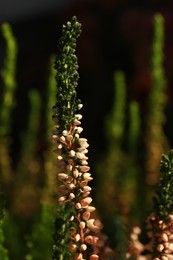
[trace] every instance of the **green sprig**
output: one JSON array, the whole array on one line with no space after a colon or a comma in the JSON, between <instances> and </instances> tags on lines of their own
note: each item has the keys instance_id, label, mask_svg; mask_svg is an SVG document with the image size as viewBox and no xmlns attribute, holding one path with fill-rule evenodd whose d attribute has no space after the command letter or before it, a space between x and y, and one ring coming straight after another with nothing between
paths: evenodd
<instances>
[{"instance_id":1,"label":"green sprig","mask_svg":"<svg viewBox=\"0 0 173 260\"><path fill-rule=\"evenodd\" d=\"M154 207L157 214L161 219L165 219L167 216L173 212L173 150L171 150L168 155L163 155L162 158L161 163L160 170L163 175L163 177L161 178L156 191L156 195L154 198Z\"/></svg>"},{"instance_id":2,"label":"green sprig","mask_svg":"<svg viewBox=\"0 0 173 260\"><path fill-rule=\"evenodd\" d=\"M79 75L77 71L78 67L76 54L75 56L76 41L79 36L81 32L81 24L78 22L76 17L74 16L71 21L66 23L68 24L63 25L62 32L62 36L59 41L59 54L56 58L55 62L56 76L57 87L58 91L57 96L57 104L56 102L57 113L53 117L58 118L59 122L59 127L62 129L67 129L74 117L74 115L78 108L78 105L81 101L77 99L76 88L78 84Z\"/></svg>"}]
</instances>

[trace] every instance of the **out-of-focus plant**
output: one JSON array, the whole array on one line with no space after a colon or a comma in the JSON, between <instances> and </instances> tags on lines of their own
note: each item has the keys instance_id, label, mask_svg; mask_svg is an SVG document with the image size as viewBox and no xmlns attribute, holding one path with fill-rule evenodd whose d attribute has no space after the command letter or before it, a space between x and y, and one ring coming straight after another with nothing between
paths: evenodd
<instances>
[{"instance_id":1,"label":"out-of-focus plant","mask_svg":"<svg viewBox=\"0 0 173 260\"><path fill-rule=\"evenodd\" d=\"M158 179L158 173L159 163L163 152L168 152L169 148L167 139L164 133L163 127L166 119L165 116L165 109L167 101L166 98L166 90L167 84L165 76L164 67L163 62L164 64L164 19L162 15L156 14L153 18L153 37L151 51L151 63L150 67L151 75L151 88L149 93L148 104L148 108L146 122L145 138L146 148L146 154L145 158L146 164L145 168L146 172L146 182L151 188L153 191L153 186L157 183ZM150 198L151 194L151 190L148 195Z\"/></svg>"},{"instance_id":2,"label":"out-of-focus plant","mask_svg":"<svg viewBox=\"0 0 173 260\"><path fill-rule=\"evenodd\" d=\"M4 197L2 192L0 192L0 259L7 260L9 260L8 253L7 249L4 246L4 235L2 227L3 223L4 213L5 204L4 206Z\"/></svg>"},{"instance_id":3,"label":"out-of-focus plant","mask_svg":"<svg viewBox=\"0 0 173 260\"><path fill-rule=\"evenodd\" d=\"M11 26L7 23L3 23L1 26L1 31L3 36L5 40L6 48L6 54L4 60L3 67L0 72L1 81L2 83L2 87L0 101L0 144L1 142L0 149L0 181L3 185L3 190L8 193L10 198L11 184L12 173L11 164L11 159L9 153L10 140L11 128L11 114L13 107L14 109L15 102L14 96L16 88L16 65L17 49L17 45L16 40L12 32Z\"/></svg>"},{"instance_id":4,"label":"out-of-focus plant","mask_svg":"<svg viewBox=\"0 0 173 260\"><path fill-rule=\"evenodd\" d=\"M108 148L106 155L102 161L97 167L98 176L97 199L98 206L101 212L107 216L114 212L117 207L118 209L119 197L117 202L117 198L119 183L121 180L122 167L121 159L123 155L122 148L122 144L124 133L125 120L126 98L126 90L125 77L122 71L116 72L114 77L115 85L115 99L111 113L108 116L106 120L106 132ZM106 182L105 179L105 175L101 173L104 168L106 172ZM102 196L99 195L102 194Z\"/></svg>"}]
</instances>

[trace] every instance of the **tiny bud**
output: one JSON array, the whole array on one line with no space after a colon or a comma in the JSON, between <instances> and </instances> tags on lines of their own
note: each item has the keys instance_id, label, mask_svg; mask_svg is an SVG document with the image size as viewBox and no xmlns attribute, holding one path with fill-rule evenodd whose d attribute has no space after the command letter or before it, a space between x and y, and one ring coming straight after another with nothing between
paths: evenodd
<instances>
[{"instance_id":1,"label":"tiny bud","mask_svg":"<svg viewBox=\"0 0 173 260\"><path fill-rule=\"evenodd\" d=\"M79 152L76 152L76 157L79 159L83 159L84 158L84 154Z\"/></svg>"},{"instance_id":2,"label":"tiny bud","mask_svg":"<svg viewBox=\"0 0 173 260\"><path fill-rule=\"evenodd\" d=\"M90 194L90 192L83 192L82 197L84 198L89 196Z\"/></svg>"},{"instance_id":3,"label":"tiny bud","mask_svg":"<svg viewBox=\"0 0 173 260\"><path fill-rule=\"evenodd\" d=\"M165 249L164 248L163 244L159 244L157 247L157 251L160 252L161 252Z\"/></svg>"},{"instance_id":4,"label":"tiny bud","mask_svg":"<svg viewBox=\"0 0 173 260\"><path fill-rule=\"evenodd\" d=\"M88 165L88 162L85 160L81 160L81 165L86 166L84 165Z\"/></svg>"},{"instance_id":5,"label":"tiny bud","mask_svg":"<svg viewBox=\"0 0 173 260\"><path fill-rule=\"evenodd\" d=\"M77 169L76 168L73 172L74 179L75 177L76 179L79 175L79 173Z\"/></svg>"},{"instance_id":6,"label":"tiny bud","mask_svg":"<svg viewBox=\"0 0 173 260\"><path fill-rule=\"evenodd\" d=\"M85 242L89 244L93 244L93 236L89 235L85 237Z\"/></svg>"},{"instance_id":7,"label":"tiny bud","mask_svg":"<svg viewBox=\"0 0 173 260\"><path fill-rule=\"evenodd\" d=\"M76 203L75 206L76 209L81 209L82 207L80 203Z\"/></svg>"},{"instance_id":8,"label":"tiny bud","mask_svg":"<svg viewBox=\"0 0 173 260\"><path fill-rule=\"evenodd\" d=\"M61 136L59 139L60 142L65 143L66 141L64 136Z\"/></svg>"},{"instance_id":9,"label":"tiny bud","mask_svg":"<svg viewBox=\"0 0 173 260\"><path fill-rule=\"evenodd\" d=\"M168 237L166 233L163 233L161 236L162 240L165 242L169 241L168 240Z\"/></svg>"},{"instance_id":10,"label":"tiny bud","mask_svg":"<svg viewBox=\"0 0 173 260\"><path fill-rule=\"evenodd\" d=\"M70 182L67 186L69 190L72 190L76 187L75 184L71 183Z\"/></svg>"},{"instance_id":11,"label":"tiny bud","mask_svg":"<svg viewBox=\"0 0 173 260\"><path fill-rule=\"evenodd\" d=\"M67 136L68 135L68 131L67 130L63 130L62 134L64 135L62 136Z\"/></svg>"},{"instance_id":12,"label":"tiny bud","mask_svg":"<svg viewBox=\"0 0 173 260\"><path fill-rule=\"evenodd\" d=\"M71 216L69 220L69 221L73 221L74 220L74 216Z\"/></svg>"},{"instance_id":13,"label":"tiny bud","mask_svg":"<svg viewBox=\"0 0 173 260\"><path fill-rule=\"evenodd\" d=\"M73 167L71 164L67 164L66 167L66 168L68 171L72 171Z\"/></svg>"},{"instance_id":14,"label":"tiny bud","mask_svg":"<svg viewBox=\"0 0 173 260\"><path fill-rule=\"evenodd\" d=\"M82 252L83 251L86 251L87 247L86 244L81 244L80 248Z\"/></svg>"},{"instance_id":15,"label":"tiny bud","mask_svg":"<svg viewBox=\"0 0 173 260\"><path fill-rule=\"evenodd\" d=\"M86 172L90 170L90 167L88 166L80 166L80 170L85 173Z\"/></svg>"},{"instance_id":16,"label":"tiny bud","mask_svg":"<svg viewBox=\"0 0 173 260\"><path fill-rule=\"evenodd\" d=\"M77 139L79 138L79 134L77 132L75 135L76 140Z\"/></svg>"},{"instance_id":17,"label":"tiny bud","mask_svg":"<svg viewBox=\"0 0 173 260\"><path fill-rule=\"evenodd\" d=\"M72 200L76 197L75 196L74 193L70 193L69 195L69 199Z\"/></svg>"},{"instance_id":18,"label":"tiny bud","mask_svg":"<svg viewBox=\"0 0 173 260\"><path fill-rule=\"evenodd\" d=\"M68 179L68 175L64 173L59 173L58 176L59 180L64 180Z\"/></svg>"},{"instance_id":19,"label":"tiny bud","mask_svg":"<svg viewBox=\"0 0 173 260\"><path fill-rule=\"evenodd\" d=\"M76 242L78 242L80 239L80 234L76 233L78 234L73 235L75 236L73 237Z\"/></svg>"},{"instance_id":20,"label":"tiny bud","mask_svg":"<svg viewBox=\"0 0 173 260\"><path fill-rule=\"evenodd\" d=\"M83 104L78 104L78 110L80 110L83 106Z\"/></svg>"},{"instance_id":21,"label":"tiny bud","mask_svg":"<svg viewBox=\"0 0 173 260\"><path fill-rule=\"evenodd\" d=\"M79 224L80 229L85 229L85 222L83 221L82 220Z\"/></svg>"},{"instance_id":22,"label":"tiny bud","mask_svg":"<svg viewBox=\"0 0 173 260\"><path fill-rule=\"evenodd\" d=\"M87 211L82 214L82 218L85 220L88 220L90 217L90 212Z\"/></svg>"},{"instance_id":23,"label":"tiny bud","mask_svg":"<svg viewBox=\"0 0 173 260\"><path fill-rule=\"evenodd\" d=\"M83 199L82 198L81 202L80 202L82 207L86 207L90 205L89 204L92 202L92 198L91 197L87 197Z\"/></svg>"},{"instance_id":24,"label":"tiny bud","mask_svg":"<svg viewBox=\"0 0 173 260\"><path fill-rule=\"evenodd\" d=\"M63 158L63 157L59 155L58 157L57 155L57 158L58 160L62 160Z\"/></svg>"},{"instance_id":25,"label":"tiny bud","mask_svg":"<svg viewBox=\"0 0 173 260\"><path fill-rule=\"evenodd\" d=\"M80 114L76 114L75 117L77 120L81 120L83 116Z\"/></svg>"},{"instance_id":26,"label":"tiny bud","mask_svg":"<svg viewBox=\"0 0 173 260\"><path fill-rule=\"evenodd\" d=\"M83 189L84 192L88 192L92 190L90 186L84 186Z\"/></svg>"},{"instance_id":27,"label":"tiny bud","mask_svg":"<svg viewBox=\"0 0 173 260\"><path fill-rule=\"evenodd\" d=\"M72 252L73 253L77 251L77 246L75 244L71 243L70 243L68 247L71 253Z\"/></svg>"},{"instance_id":28,"label":"tiny bud","mask_svg":"<svg viewBox=\"0 0 173 260\"><path fill-rule=\"evenodd\" d=\"M76 127L76 131L79 135L83 130L83 128L81 127Z\"/></svg>"},{"instance_id":29,"label":"tiny bud","mask_svg":"<svg viewBox=\"0 0 173 260\"><path fill-rule=\"evenodd\" d=\"M60 202L64 202L66 199L66 197L64 196L61 197L57 200Z\"/></svg>"},{"instance_id":30,"label":"tiny bud","mask_svg":"<svg viewBox=\"0 0 173 260\"><path fill-rule=\"evenodd\" d=\"M59 144L58 147L58 149L62 149L62 144Z\"/></svg>"},{"instance_id":31,"label":"tiny bud","mask_svg":"<svg viewBox=\"0 0 173 260\"><path fill-rule=\"evenodd\" d=\"M81 187L83 187L87 185L88 183L88 181L84 180L86 181L82 181L80 184Z\"/></svg>"},{"instance_id":32,"label":"tiny bud","mask_svg":"<svg viewBox=\"0 0 173 260\"><path fill-rule=\"evenodd\" d=\"M71 157L74 157L75 155L75 151L73 150L72 149L69 153L70 158Z\"/></svg>"},{"instance_id":33,"label":"tiny bud","mask_svg":"<svg viewBox=\"0 0 173 260\"><path fill-rule=\"evenodd\" d=\"M73 136L71 135L67 135L66 138L67 141L70 142L73 140Z\"/></svg>"},{"instance_id":34,"label":"tiny bud","mask_svg":"<svg viewBox=\"0 0 173 260\"><path fill-rule=\"evenodd\" d=\"M75 119L74 118L73 124L77 126L81 124L81 122L79 120Z\"/></svg>"}]
</instances>

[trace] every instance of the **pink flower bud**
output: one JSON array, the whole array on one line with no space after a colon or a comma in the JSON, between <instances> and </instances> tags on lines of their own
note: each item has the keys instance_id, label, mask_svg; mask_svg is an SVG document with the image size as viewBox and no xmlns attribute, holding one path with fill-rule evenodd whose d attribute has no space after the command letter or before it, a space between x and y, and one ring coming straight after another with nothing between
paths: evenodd
<instances>
[{"instance_id":1,"label":"pink flower bud","mask_svg":"<svg viewBox=\"0 0 173 260\"><path fill-rule=\"evenodd\" d=\"M83 199L82 198L81 202L80 202L82 207L86 207L90 205L89 204L92 202L92 198L91 197L87 197Z\"/></svg>"},{"instance_id":2,"label":"pink flower bud","mask_svg":"<svg viewBox=\"0 0 173 260\"><path fill-rule=\"evenodd\" d=\"M73 239L77 242L80 240L80 233L79 235L78 233L74 235Z\"/></svg>"},{"instance_id":3,"label":"pink flower bud","mask_svg":"<svg viewBox=\"0 0 173 260\"><path fill-rule=\"evenodd\" d=\"M80 134L83 130L83 128L81 127L76 127L77 134L78 132Z\"/></svg>"},{"instance_id":4,"label":"pink flower bud","mask_svg":"<svg viewBox=\"0 0 173 260\"><path fill-rule=\"evenodd\" d=\"M57 155L57 158L58 160L62 160L63 158L63 157L59 155L58 157Z\"/></svg>"},{"instance_id":5,"label":"pink flower bud","mask_svg":"<svg viewBox=\"0 0 173 260\"><path fill-rule=\"evenodd\" d=\"M81 161L81 165L86 166L84 165L88 165L88 162L86 160L82 159Z\"/></svg>"},{"instance_id":6,"label":"pink flower bud","mask_svg":"<svg viewBox=\"0 0 173 260\"><path fill-rule=\"evenodd\" d=\"M160 252L161 252L165 249L164 248L163 244L159 244L157 247L157 251Z\"/></svg>"},{"instance_id":7,"label":"pink flower bud","mask_svg":"<svg viewBox=\"0 0 173 260\"><path fill-rule=\"evenodd\" d=\"M88 181L84 180L86 181L82 181L80 184L81 187L83 187L87 185L88 183Z\"/></svg>"},{"instance_id":8,"label":"pink flower bud","mask_svg":"<svg viewBox=\"0 0 173 260\"><path fill-rule=\"evenodd\" d=\"M96 208L92 206L88 206L86 209L87 211L91 213L96 210Z\"/></svg>"},{"instance_id":9,"label":"pink flower bud","mask_svg":"<svg viewBox=\"0 0 173 260\"><path fill-rule=\"evenodd\" d=\"M83 189L84 192L88 192L92 190L90 186L84 186Z\"/></svg>"},{"instance_id":10,"label":"pink flower bud","mask_svg":"<svg viewBox=\"0 0 173 260\"><path fill-rule=\"evenodd\" d=\"M66 167L66 168L68 171L72 171L73 167L71 164L67 164Z\"/></svg>"},{"instance_id":11,"label":"pink flower bud","mask_svg":"<svg viewBox=\"0 0 173 260\"><path fill-rule=\"evenodd\" d=\"M79 224L80 229L85 229L85 222L83 221L82 220Z\"/></svg>"},{"instance_id":12,"label":"pink flower bud","mask_svg":"<svg viewBox=\"0 0 173 260\"><path fill-rule=\"evenodd\" d=\"M80 166L80 171L85 173L86 172L90 170L90 167L88 166Z\"/></svg>"},{"instance_id":13,"label":"pink flower bud","mask_svg":"<svg viewBox=\"0 0 173 260\"><path fill-rule=\"evenodd\" d=\"M73 124L77 126L81 124L81 122L79 120L75 119L74 118Z\"/></svg>"},{"instance_id":14,"label":"pink flower bud","mask_svg":"<svg viewBox=\"0 0 173 260\"><path fill-rule=\"evenodd\" d=\"M76 168L73 172L73 174L74 178L78 178L79 174L78 170Z\"/></svg>"},{"instance_id":15,"label":"pink flower bud","mask_svg":"<svg viewBox=\"0 0 173 260\"><path fill-rule=\"evenodd\" d=\"M95 219L89 219L88 221L87 219L87 224L88 228L96 232L100 230L98 226L96 226L94 222L95 222Z\"/></svg>"},{"instance_id":16,"label":"pink flower bud","mask_svg":"<svg viewBox=\"0 0 173 260\"><path fill-rule=\"evenodd\" d=\"M82 214L82 218L85 220L88 220L90 217L90 212L86 211Z\"/></svg>"},{"instance_id":17,"label":"pink flower bud","mask_svg":"<svg viewBox=\"0 0 173 260\"><path fill-rule=\"evenodd\" d=\"M75 244L71 243L70 243L68 247L71 253L72 252L73 253L77 251L77 246Z\"/></svg>"},{"instance_id":18,"label":"pink flower bud","mask_svg":"<svg viewBox=\"0 0 173 260\"><path fill-rule=\"evenodd\" d=\"M89 244L93 244L93 236L89 235L85 237L85 242Z\"/></svg>"},{"instance_id":19,"label":"pink flower bud","mask_svg":"<svg viewBox=\"0 0 173 260\"><path fill-rule=\"evenodd\" d=\"M80 203L76 203L75 206L76 209L81 209L82 207Z\"/></svg>"},{"instance_id":20,"label":"pink flower bud","mask_svg":"<svg viewBox=\"0 0 173 260\"><path fill-rule=\"evenodd\" d=\"M64 180L68 179L68 175L64 173L59 173L58 176L59 180Z\"/></svg>"},{"instance_id":21,"label":"pink flower bud","mask_svg":"<svg viewBox=\"0 0 173 260\"><path fill-rule=\"evenodd\" d=\"M66 198L67 197L63 196L59 198L58 201L61 202L65 202Z\"/></svg>"},{"instance_id":22,"label":"pink flower bud","mask_svg":"<svg viewBox=\"0 0 173 260\"><path fill-rule=\"evenodd\" d=\"M65 143L66 141L64 136L61 136L59 139L59 140L61 143Z\"/></svg>"},{"instance_id":23,"label":"pink flower bud","mask_svg":"<svg viewBox=\"0 0 173 260\"><path fill-rule=\"evenodd\" d=\"M165 242L169 241L168 240L168 237L166 233L163 233L161 236L162 240Z\"/></svg>"},{"instance_id":24,"label":"pink flower bud","mask_svg":"<svg viewBox=\"0 0 173 260\"><path fill-rule=\"evenodd\" d=\"M75 196L74 193L70 193L69 195L69 199L72 200L76 197Z\"/></svg>"},{"instance_id":25,"label":"pink flower bud","mask_svg":"<svg viewBox=\"0 0 173 260\"><path fill-rule=\"evenodd\" d=\"M87 247L86 244L81 244L80 248L82 252L83 251L86 251Z\"/></svg>"},{"instance_id":26,"label":"pink flower bud","mask_svg":"<svg viewBox=\"0 0 173 260\"><path fill-rule=\"evenodd\" d=\"M67 130L63 130L62 134L64 135L62 136L67 136L68 135L68 131Z\"/></svg>"},{"instance_id":27,"label":"pink flower bud","mask_svg":"<svg viewBox=\"0 0 173 260\"><path fill-rule=\"evenodd\" d=\"M69 153L70 158L71 157L74 157L75 155L75 151L73 150L72 149Z\"/></svg>"},{"instance_id":28,"label":"pink flower bud","mask_svg":"<svg viewBox=\"0 0 173 260\"><path fill-rule=\"evenodd\" d=\"M70 182L67 186L69 190L72 190L76 187L75 184L71 183Z\"/></svg>"},{"instance_id":29,"label":"pink flower bud","mask_svg":"<svg viewBox=\"0 0 173 260\"><path fill-rule=\"evenodd\" d=\"M70 142L73 140L73 136L71 135L67 135L66 138L67 141Z\"/></svg>"}]
</instances>

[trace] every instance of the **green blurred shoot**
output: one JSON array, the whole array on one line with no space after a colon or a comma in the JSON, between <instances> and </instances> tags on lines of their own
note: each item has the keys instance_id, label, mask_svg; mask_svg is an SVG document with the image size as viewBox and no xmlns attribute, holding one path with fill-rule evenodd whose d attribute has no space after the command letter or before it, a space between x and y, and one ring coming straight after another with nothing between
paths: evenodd
<instances>
[{"instance_id":1,"label":"green blurred shoot","mask_svg":"<svg viewBox=\"0 0 173 260\"><path fill-rule=\"evenodd\" d=\"M148 107L148 111L146 121L146 128L145 132L146 138L145 140L146 144L146 161L145 165L146 173L146 182L149 186L147 195L147 203L149 203L150 199L154 192L153 187L157 182L159 178L159 166L161 158L162 153L167 152L169 148L168 142L165 136L163 129L164 124L166 119L165 116L165 109L167 101L166 98L166 90L167 84L165 76L163 64L164 60L164 18L159 14L155 14L153 20L153 29L154 33L152 42L151 53L151 78L152 82L151 89L149 94Z\"/></svg>"},{"instance_id":2,"label":"green blurred shoot","mask_svg":"<svg viewBox=\"0 0 173 260\"><path fill-rule=\"evenodd\" d=\"M0 98L0 183L2 183L2 187L7 197L10 198L11 190L12 172L11 163L11 159L9 155L9 149L10 141L9 137L11 133L11 114L14 107L15 101L14 95L16 88L16 78L15 80L16 68L17 45L15 37L13 35L11 27L8 23L3 23L1 26L1 31L3 36L5 40L6 48L6 52L5 56L2 71L1 69L0 74L2 81L2 94Z\"/></svg>"},{"instance_id":3,"label":"green blurred shoot","mask_svg":"<svg viewBox=\"0 0 173 260\"><path fill-rule=\"evenodd\" d=\"M15 101L14 96L16 88L16 65L17 49L17 45L16 40L12 32L11 26L7 23L3 23L1 26L1 30L6 42L6 55L5 57L3 69L1 70L0 74L2 78L3 86L3 92L1 97L0 108L0 136L2 137L7 135L8 136L10 132L11 114L13 107L14 109Z\"/></svg>"}]
</instances>

